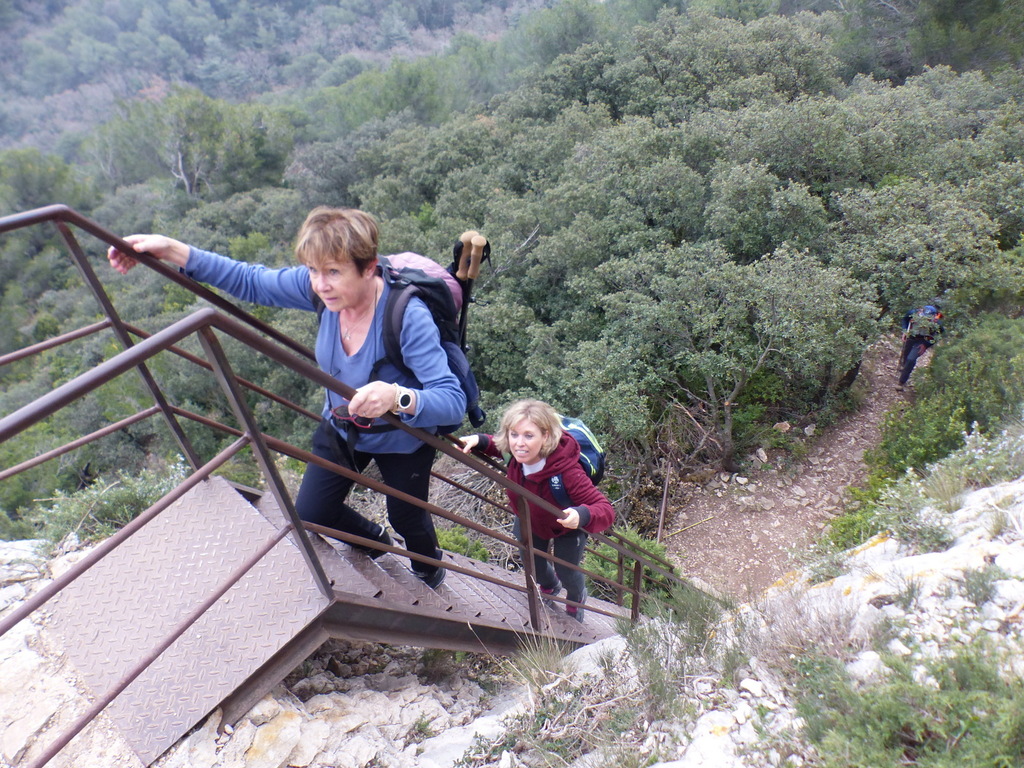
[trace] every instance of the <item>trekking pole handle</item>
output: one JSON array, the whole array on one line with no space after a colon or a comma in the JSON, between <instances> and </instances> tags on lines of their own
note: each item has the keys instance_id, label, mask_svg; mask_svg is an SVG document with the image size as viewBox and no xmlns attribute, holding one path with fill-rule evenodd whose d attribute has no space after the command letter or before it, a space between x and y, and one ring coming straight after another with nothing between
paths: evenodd
<instances>
[{"instance_id":1,"label":"trekking pole handle","mask_svg":"<svg viewBox=\"0 0 1024 768\"><path fill-rule=\"evenodd\" d=\"M465 280L469 277L470 265L470 258L473 239L478 236L478 231L470 230L463 233L459 239L462 244L460 255L459 263L456 274L456 278L460 280Z\"/></svg>"},{"instance_id":2,"label":"trekking pole handle","mask_svg":"<svg viewBox=\"0 0 1024 768\"><path fill-rule=\"evenodd\" d=\"M474 280L479 276L480 267L484 249L487 244L487 239L483 236L478 234L472 238L470 252L470 262L468 272L469 279Z\"/></svg>"}]
</instances>

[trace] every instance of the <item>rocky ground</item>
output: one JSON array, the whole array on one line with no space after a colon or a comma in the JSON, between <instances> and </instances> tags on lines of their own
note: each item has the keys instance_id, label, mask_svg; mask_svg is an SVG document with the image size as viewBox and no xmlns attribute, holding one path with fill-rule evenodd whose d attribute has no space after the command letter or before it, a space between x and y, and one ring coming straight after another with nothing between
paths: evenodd
<instances>
[{"instance_id":1,"label":"rocky ground","mask_svg":"<svg viewBox=\"0 0 1024 768\"><path fill-rule=\"evenodd\" d=\"M861 407L827 428L789 426L808 447L807 455L796 462L782 450L765 451L748 459L749 468L738 474L719 473L709 482L684 484L673 506L676 514L665 523L663 540L683 575L697 579L735 599L746 599L763 591L796 564L799 553L821 534L830 519L840 512L845 488L862 483L865 478L864 451L878 444L882 416L908 394L896 391L895 365L900 351L897 337L883 339L868 351L854 386L854 395Z\"/></svg>"},{"instance_id":2,"label":"rocky ground","mask_svg":"<svg viewBox=\"0 0 1024 768\"><path fill-rule=\"evenodd\" d=\"M667 652L678 647L678 637L656 657L688 671L680 694L687 697L684 719L648 722L626 749L660 768L771 768L819 764L814 748L801 739L802 719L775 661L791 657L793 646L837 649L856 685L872 685L889 677L893 658L923 686L936 687L929 667L980 643L991 650L1009 679L1024 676L1024 537L1024 479L966 493L960 509L940 519L956 540L947 551L918 553L881 534L850 554L845 574L823 584L807 581L807 573L767 590L758 605L741 606L737 611L754 619L722 626L764 627L760 638L750 637L742 646L755 654L722 686L712 674L693 674L695 658ZM527 748L539 734L535 711L542 707L551 720L579 696L603 693L582 711L649 696L623 638L617 636L574 653L550 683L531 693L517 685L487 697L466 665L438 665L417 651L364 644L337 644L313 658L230 728L219 730L217 715L207 719L159 759L153 768L371 768L523 768L552 763ZM0 640L0 767L13 768L39 756L36 731L60 731L85 704L77 677L32 623L24 622ZM50 763L55 768L143 768L115 729L101 719ZM11 588L31 586L40 574L26 542L0 546L0 572ZM620 743L597 747L571 764L572 768L602 768L623 763ZM885 656L874 650L875 638L889 636Z\"/></svg>"}]
</instances>

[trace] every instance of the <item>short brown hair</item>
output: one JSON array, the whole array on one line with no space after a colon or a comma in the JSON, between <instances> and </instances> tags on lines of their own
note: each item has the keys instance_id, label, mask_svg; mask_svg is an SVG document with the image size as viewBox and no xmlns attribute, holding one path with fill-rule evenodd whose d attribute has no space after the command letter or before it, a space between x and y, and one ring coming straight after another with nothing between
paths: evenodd
<instances>
[{"instance_id":1,"label":"short brown hair","mask_svg":"<svg viewBox=\"0 0 1024 768\"><path fill-rule=\"evenodd\" d=\"M315 208L308 214L297 235L295 247L296 258L301 264L318 267L328 262L349 260L354 262L361 275L377 264L378 240L378 225L371 215L356 209L320 206Z\"/></svg>"},{"instance_id":2,"label":"short brown hair","mask_svg":"<svg viewBox=\"0 0 1024 768\"><path fill-rule=\"evenodd\" d=\"M503 414L495 440L496 447L503 453L509 453L508 433L516 425L524 419L531 421L542 431L544 438L540 453L540 457L545 458L553 452L558 445L563 432L559 415L550 404L534 399L524 399L512 403Z\"/></svg>"}]
</instances>

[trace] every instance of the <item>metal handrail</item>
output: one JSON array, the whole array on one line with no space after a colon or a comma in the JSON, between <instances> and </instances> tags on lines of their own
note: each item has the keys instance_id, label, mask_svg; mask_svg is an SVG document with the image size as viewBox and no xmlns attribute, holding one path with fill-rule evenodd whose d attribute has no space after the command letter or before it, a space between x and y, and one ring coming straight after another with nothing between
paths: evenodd
<instances>
[{"instance_id":1,"label":"metal handrail","mask_svg":"<svg viewBox=\"0 0 1024 768\"><path fill-rule=\"evenodd\" d=\"M509 480L499 465L465 454L450 441L411 427L390 413L384 419L517 495L525 531L521 541L426 501L420 500L263 433L246 403L243 390L255 392L315 420L318 415L235 375L217 333L229 336L313 382L350 400L355 390L316 368L312 351L146 253L136 254L139 262L216 306L199 310L151 335L122 321L68 224L72 224L118 250L131 251L131 245L67 207L59 204L0 219L0 233L48 222L55 225L108 319L1 356L0 367L108 329L121 341L124 350L0 419L0 443L7 441L110 381L133 370L139 373L154 399L154 405L0 473L2 481L152 416L161 413L194 471L185 481L94 549L88 555L0 620L0 637L47 602L244 448L252 449L267 485L285 516L284 525L146 655L35 760L33 767L46 764L234 584L285 536L291 534L322 593L331 601L335 592L309 539L310 530L342 540L395 553L525 593L534 630L540 631L539 596L533 574L533 555L573 568L632 597L631 618L638 619L644 568L679 579L656 562L630 550L610 536L592 535L618 552L619 559L634 561L633 583L627 585L623 569L617 582L532 548L525 505L528 501L560 517L565 514L559 508ZM361 485L414 504L430 513L519 549L522 554L525 583L504 580L479 571L301 522L270 453L287 455L343 475ZM215 374L241 428L230 427L170 404L146 367L149 360L163 352L170 352ZM207 463L201 463L180 423L183 417L234 435L236 440ZM180 340L196 335L207 357L206 361L177 347ZM615 617L595 604L587 610ZM579 604L556 598L567 605Z\"/></svg>"},{"instance_id":2,"label":"metal handrail","mask_svg":"<svg viewBox=\"0 0 1024 768\"><path fill-rule=\"evenodd\" d=\"M177 270L168 266L147 252L137 253L127 241L78 213L66 205L56 204L0 218L0 234L29 226L50 222L72 224L92 235L107 245L126 253L131 253L140 263L202 298L226 313L239 319L285 346L313 360L313 353L307 348L263 321L259 320L213 291L183 275Z\"/></svg>"},{"instance_id":3,"label":"metal handrail","mask_svg":"<svg viewBox=\"0 0 1024 768\"><path fill-rule=\"evenodd\" d=\"M191 323L183 320L194 333L201 327L216 327L313 381L346 397L351 397L353 390L309 363L314 357L309 350L201 285L185 277L148 254L138 254L140 262L217 306L245 324L239 324L210 310L202 310L189 318L199 318ZM56 222L72 251L81 252L64 223L72 223L109 245L122 250L132 250L128 243L65 206L55 205L0 219L0 233L48 221ZM523 498L557 516L564 515L562 511L542 498L514 484L491 464L469 456L442 439L409 427L397 417L388 414L383 417L397 428L412 432L425 442ZM81 385L76 389L64 385L0 422L0 441L7 439L11 428L26 419L35 420L77 397L71 391L82 392ZM670 565L650 555L645 556L620 543L618 535L611 531L612 536L592 535L595 541L608 544L622 558L643 562L644 567L673 581L678 580ZM127 355L116 368L104 363L84 375L89 387L99 386L132 367L141 368L145 355ZM147 341L157 340L160 347L168 337L169 328L149 337ZM433 506L409 497L409 501L425 508ZM288 403L298 411L315 416L301 407ZM268 342L266 336L284 345L287 349ZM174 348L175 353L189 358L188 354ZM437 515L441 510L436 507L427 511ZM249 389L257 386L247 382L240 382ZM169 405L167 410L171 415L178 411ZM632 593L631 589L620 583L619 588ZM355 480L365 485L363 475ZM138 329L126 325L132 332L139 333ZM393 489L378 489L386 493ZM604 581L598 574L591 575ZM640 597L634 593L634 602Z\"/></svg>"},{"instance_id":4,"label":"metal handrail","mask_svg":"<svg viewBox=\"0 0 1024 768\"><path fill-rule=\"evenodd\" d=\"M211 308L199 310L88 371L43 395L33 402L0 419L0 443L10 439L104 384L131 370L161 352L173 349L183 338L215 327L236 339L247 337L250 332L233 319L224 317ZM370 489L396 497L425 509L430 513L523 550L521 542L433 504L396 490L371 478L265 435L259 435L274 450L307 463L315 463L350 479ZM536 555L584 572L592 578L630 592L638 599L640 593L544 552L531 550ZM384 549L382 545L337 531L331 535L344 541ZM204 423L253 440L255 435L204 418ZM249 338L252 347L262 352L275 350L273 343L259 337ZM495 475L494 479L517 491L524 490L489 466L486 471ZM443 565L440 561L402 550L403 555L428 564ZM454 457L467 463L475 461L455 448L447 448ZM505 585L533 596L532 588L511 584ZM47 453L46 458L52 458L71 449L66 447ZM309 364L295 358L290 361L301 369L310 368ZM447 447L444 442L424 433L421 437ZM317 562L312 568L319 572L321 585L327 583ZM181 409L174 408L175 415L195 416ZM475 577L489 580L486 575L475 572ZM301 371L310 376L319 369ZM590 611L605 612L591 605ZM524 562L532 562L524 552ZM336 387L346 388L343 384L335 382ZM107 434L110 430L101 430L97 433ZM237 403L242 399L236 396L233 400ZM221 371L222 363L214 368Z\"/></svg>"}]
</instances>

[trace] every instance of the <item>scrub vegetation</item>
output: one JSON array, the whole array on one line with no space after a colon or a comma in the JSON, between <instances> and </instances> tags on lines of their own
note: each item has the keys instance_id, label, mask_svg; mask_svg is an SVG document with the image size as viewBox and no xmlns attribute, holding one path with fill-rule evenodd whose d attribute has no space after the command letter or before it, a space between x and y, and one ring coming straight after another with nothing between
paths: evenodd
<instances>
[{"instance_id":1,"label":"scrub vegetation","mask_svg":"<svg viewBox=\"0 0 1024 768\"><path fill-rule=\"evenodd\" d=\"M7 55L0 71L0 210L11 213L61 201L118 233L157 231L246 260L288 264L291 239L308 208L320 204L359 206L380 218L384 253L411 249L445 261L457 236L469 227L486 233L494 251L477 284L469 332L474 363L490 413L526 393L584 418L610 450L609 485L623 519L647 533L660 499L666 466L680 475L736 467L779 421L827 423L852 403L848 390L864 351L912 305L941 300L950 332L920 388L936 406L895 416L878 461L888 477L922 466L955 447L964 432L990 430L1020 396L1004 386L1019 379L1024 177L1020 3L976 4L854 2L837 7L817 2L508 2L168 3L89 0L40 4L0 3ZM0 237L0 354L95 320L98 312L50 229L32 228ZM0 486L0 509L17 522L37 503L91 482L175 461L175 445L159 424L144 421L66 456L57 468L24 473ZM138 410L149 397L137 382L119 379L77 404L65 418L0 446L0 463L8 467ZM0 369L0 412L8 412L115 353L113 338L103 335ZM192 311L194 297L152 275L117 276L100 272L125 318L151 332ZM169 367L158 374L169 400L216 416L225 408L208 380ZM238 359L237 374L314 403L316 387L289 378L268 359ZM312 320L304 313L259 309L257 313L297 339L312 338ZM301 420L261 413L267 432L300 444L309 436ZM232 478L251 483L252 469L237 465ZM213 437L200 437L203 455L220 447Z\"/></svg>"}]
</instances>

